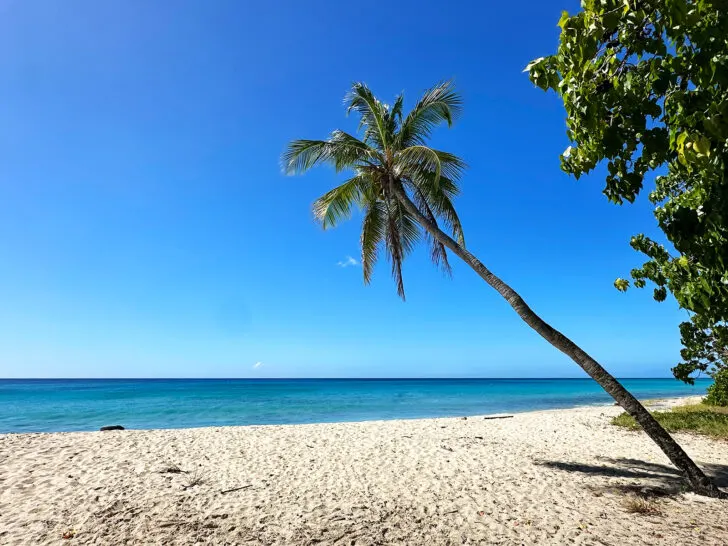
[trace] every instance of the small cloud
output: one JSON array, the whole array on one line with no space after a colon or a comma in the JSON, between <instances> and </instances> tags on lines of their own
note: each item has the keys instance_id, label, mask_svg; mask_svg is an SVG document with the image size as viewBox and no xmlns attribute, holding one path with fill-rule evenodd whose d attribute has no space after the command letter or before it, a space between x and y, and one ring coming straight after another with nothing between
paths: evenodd
<instances>
[{"instance_id":1,"label":"small cloud","mask_svg":"<svg viewBox=\"0 0 728 546\"><path fill-rule=\"evenodd\" d=\"M256 362L252 367L253 369L257 369L261 368L264 364L265 363L258 361L260 362Z\"/></svg>"},{"instance_id":2,"label":"small cloud","mask_svg":"<svg viewBox=\"0 0 728 546\"><path fill-rule=\"evenodd\" d=\"M357 266L359 265L359 261L358 261L354 258L350 256L347 256L346 259L338 262L337 263L338 266L343 268L351 266Z\"/></svg>"}]
</instances>

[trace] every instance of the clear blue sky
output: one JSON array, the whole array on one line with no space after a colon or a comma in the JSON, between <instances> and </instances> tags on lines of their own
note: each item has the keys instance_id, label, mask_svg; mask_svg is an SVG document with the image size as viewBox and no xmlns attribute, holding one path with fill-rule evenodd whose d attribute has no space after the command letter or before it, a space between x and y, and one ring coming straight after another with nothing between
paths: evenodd
<instances>
[{"instance_id":1,"label":"clear blue sky","mask_svg":"<svg viewBox=\"0 0 728 546\"><path fill-rule=\"evenodd\" d=\"M530 60L555 50L561 9L578 10L578 1L482 2L407 2L271 1L0 1L0 377L111 377L580 376L579 369L525 326L496 294L465 267L455 262L452 281L429 266L426 251L417 251L405 266L407 303L400 302L384 261L370 287L363 286L360 267L337 264L358 255L359 217L337 230L324 232L313 222L309 203L340 179L327 167L297 178L282 176L278 157L289 139L322 138L337 127L352 128L341 101L351 81L365 81L385 99L404 89L411 102L424 88L453 76L465 100L464 116L454 129L435 134L435 145L463 156L470 165L458 204L470 249L522 294L535 309L619 376L666 376L678 357L677 325L684 316L673 302L653 303L649 290L618 294L611 282L642 262L627 242L634 232L656 233L646 196L635 206L616 207L602 197L603 171L577 182L560 172L558 155L567 145L561 102L533 87L522 70Z\"/></svg>"}]
</instances>

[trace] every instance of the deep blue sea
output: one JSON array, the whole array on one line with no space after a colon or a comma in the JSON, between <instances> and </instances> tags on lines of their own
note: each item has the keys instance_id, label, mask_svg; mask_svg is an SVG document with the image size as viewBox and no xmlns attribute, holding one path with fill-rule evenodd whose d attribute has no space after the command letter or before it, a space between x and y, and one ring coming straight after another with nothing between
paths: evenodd
<instances>
[{"instance_id":1,"label":"deep blue sea","mask_svg":"<svg viewBox=\"0 0 728 546\"><path fill-rule=\"evenodd\" d=\"M111 379L74 379L14 380L0 379L0 433L17 432L90 431L105 425L119 424L132 429L176 428L211 426L267 424L288 424L459 416L570 407L611 402L611 398L591 379ZM710 380L698 380L693 387L673 379L625 379L622 383L640 399L703 394Z\"/></svg>"}]
</instances>

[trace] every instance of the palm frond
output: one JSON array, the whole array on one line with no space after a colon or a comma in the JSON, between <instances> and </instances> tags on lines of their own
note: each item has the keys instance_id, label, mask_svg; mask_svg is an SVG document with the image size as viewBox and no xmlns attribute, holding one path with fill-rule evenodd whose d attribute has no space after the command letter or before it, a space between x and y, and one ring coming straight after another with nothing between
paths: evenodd
<instances>
[{"instance_id":1,"label":"palm frond","mask_svg":"<svg viewBox=\"0 0 728 546\"><path fill-rule=\"evenodd\" d=\"M423 145L414 145L402 150L397 154L396 161L396 167L398 170L398 174L407 175L409 171L416 170L422 170L434 173L435 180L435 184L437 184L441 175L442 167L442 163L439 156L435 150Z\"/></svg>"},{"instance_id":2,"label":"palm frond","mask_svg":"<svg viewBox=\"0 0 728 546\"><path fill-rule=\"evenodd\" d=\"M404 99L404 94L400 93L396 98L393 106L391 112L392 117L397 123L401 123L402 119Z\"/></svg>"},{"instance_id":3,"label":"palm frond","mask_svg":"<svg viewBox=\"0 0 728 546\"><path fill-rule=\"evenodd\" d=\"M328 163L334 166L337 172L347 168L353 168L377 160L377 152L359 139L342 131L334 130L327 141L315 140L298 140L291 142L282 156L282 162L284 170L287 174L296 174L305 172L320 163Z\"/></svg>"},{"instance_id":4,"label":"palm frond","mask_svg":"<svg viewBox=\"0 0 728 546\"><path fill-rule=\"evenodd\" d=\"M466 247L463 228L461 222L453 204L448 198L441 198L437 203L435 207L436 213L439 217L443 219L444 223L458 244L463 247Z\"/></svg>"},{"instance_id":5,"label":"palm frond","mask_svg":"<svg viewBox=\"0 0 728 546\"><path fill-rule=\"evenodd\" d=\"M329 146L326 141L316 140L295 140L289 144L281 159L283 168L286 174L297 174L305 172L320 162L324 161L328 158Z\"/></svg>"},{"instance_id":6,"label":"palm frond","mask_svg":"<svg viewBox=\"0 0 728 546\"><path fill-rule=\"evenodd\" d=\"M404 252L404 257L411 253L420 239L421 235L421 226L416 220L404 207L399 201L394 201L399 226L399 230L402 243L402 248Z\"/></svg>"},{"instance_id":7,"label":"palm frond","mask_svg":"<svg viewBox=\"0 0 728 546\"><path fill-rule=\"evenodd\" d=\"M396 137L402 117L403 103L404 99L402 93L396 97L395 102L391 109L389 107L385 107L386 112L385 119L385 125L387 138L387 142L391 144L396 138Z\"/></svg>"},{"instance_id":8,"label":"palm frond","mask_svg":"<svg viewBox=\"0 0 728 546\"><path fill-rule=\"evenodd\" d=\"M459 157L453 154L439 150L434 150L437 155L441 165L441 174L453 181L459 181L468 165Z\"/></svg>"},{"instance_id":9,"label":"palm frond","mask_svg":"<svg viewBox=\"0 0 728 546\"><path fill-rule=\"evenodd\" d=\"M454 181L442 174L437 185L434 184L434 178L435 174L429 171L422 170L413 174L415 176L407 176L407 179L414 180L417 184L419 186L432 188L434 191L441 192L446 196L451 199L460 194L460 186Z\"/></svg>"},{"instance_id":10,"label":"palm frond","mask_svg":"<svg viewBox=\"0 0 728 546\"><path fill-rule=\"evenodd\" d=\"M369 88L364 83L354 83L351 90L346 96L344 101L347 106L347 115L354 111L360 116L360 121L359 128L365 128L365 142L371 142L380 149L385 149L387 145L387 132L385 120L386 110L383 104L377 99Z\"/></svg>"},{"instance_id":11,"label":"palm frond","mask_svg":"<svg viewBox=\"0 0 728 546\"><path fill-rule=\"evenodd\" d=\"M446 274L452 275L452 270L448 260L446 249L443 244L433 237L425 229L425 236L430 246L431 254L431 259L436 267L441 267ZM410 186L414 189L413 194L413 201L418 208L428 219L432 223L437 226L438 222L437 218L430 207L427 199L420 189L415 186Z\"/></svg>"},{"instance_id":12,"label":"palm frond","mask_svg":"<svg viewBox=\"0 0 728 546\"><path fill-rule=\"evenodd\" d=\"M402 271L402 265L406 257L415 247L421 236L421 229L419 224L400 202L394 199L385 199L386 220L385 227L385 240L388 257L392 266L392 274L397 286L398 293L403 300L405 299L404 283Z\"/></svg>"},{"instance_id":13,"label":"palm frond","mask_svg":"<svg viewBox=\"0 0 728 546\"><path fill-rule=\"evenodd\" d=\"M312 207L315 218L321 223L324 229L334 227L343 220L350 219L353 206L361 203L362 193L362 188L367 182L366 178L359 174L323 195L314 202Z\"/></svg>"},{"instance_id":14,"label":"palm frond","mask_svg":"<svg viewBox=\"0 0 728 546\"><path fill-rule=\"evenodd\" d=\"M465 162L456 155L421 145L414 145L397 152L395 168L398 175L409 177L417 177L422 173L433 174L432 183L437 184L442 175L453 181L459 180L467 166Z\"/></svg>"},{"instance_id":15,"label":"palm frond","mask_svg":"<svg viewBox=\"0 0 728 546\"><path fill-rule=\"evenodd\" d=\"M459 244L464 247L465 241L461 222L451 199L459 193L459 188L454 182L444 176L440 177L439 184L435 185L432 180L435 176L431 173L421 173L417 179L406 179L407 185L412 191L414 195L420 195L435 216L443 221L445 225Z\"/></svg>"},{"instance_id":16,"label":"palm frond","mask_svg":"<svg viewBox=\"0 0 728 546\"><path fill-rule=\"evenodd\" d=\"M376 200L372 200L366 205L362 228L360 242L362 254L362 266L364 281L365 284L369 284L378 258L379 248L381 243L385 237L385 226L386 212L383 202Z\"/></svg>"},{"instance_id":17,"label":"palm frond","mask_svg":"<svg viewBox=\"0 0 728 546\"><path fill-rule=\"evenodd\" d=\"M431 259L435 266L440 268L447 276L452 277L452 269L449 262L445 246L440 242L428 234L427 238L430 245L430 251Z\"/></svg>"},{"instance_id":18,"label":"palm frond","mask_svg":"<svg viewBox=\"0 0 728 546\"><path fill-rule=\"evenodd\" d=\"M462 99L455 90L453 81L444 81L426 91L402 123L397 139L397 148L401 149L418 144L423 144L431 135L433 129L439 124L445 122L450 127L460 114L462 107Z\"/></svg>"},{"instance_id":19,"label":"palm frond","mask_svg":"<svg viewBox=\"0 0 728 546\"><path fill-rule=\"evenodd\" d=\"M343 131L335 130L332 133L328 141L331 146L331 156L334 166L338 172L346 168L356 167L381 160L379 153L364 142L349 134Z\"/></svg>"},{"instance_id":20,"label":"palm frond","mask_svg":"<svg viewBox=\"0 0 728 546\"><path fill-rule=\"evenodd\" d=\"M392 271L392 275L396 283L398 295L404 300L406 299L402 272L402 264L404 260L404 250L402 247L402 238L399 229L399 224L397 220L396 209L393 202L388 200L386 203L386 216L385 239L388 257L391 263Z\"/></svg>"}]
</instances>

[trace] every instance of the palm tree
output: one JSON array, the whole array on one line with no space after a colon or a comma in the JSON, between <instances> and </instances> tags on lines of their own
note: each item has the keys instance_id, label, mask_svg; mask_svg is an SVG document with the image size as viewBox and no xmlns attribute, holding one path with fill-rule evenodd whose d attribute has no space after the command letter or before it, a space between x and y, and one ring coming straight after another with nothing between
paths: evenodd
<instances>
[{"instance_id":1,"label":"palm tree","mask_svg":"<svg viewBox=\"0 0 728 546\"><path fill-rule=\"evenodd\" d=\"M345 99L348 112L359 115L361 139L337 130L326 140L297 140L290 143L282 159L287 174L303 173L318 164L332 164L337 171L350 171L353 176L315 201L313 205L314 215L327 229L350 217L355 204L363 210L361 241L364 282L369 283L382 244L390 260L398 294L404 299L405 295L402 274L402 262L423 233L429 241L432 261L449 272L447 249L467 263L480 277L500 294L529 326L556 348L570 357L629 413L681 471L695 491L711 496L727 497L700 469L639 401L596 361L567 337L540 318L513 289L494 274L465 248L462 226L452 202L458 191L458 183L466 164L455 155L428 147L427 141L435 127L445 122L450 127L461 111L462 101L451 82L443 82L426 91L409 113L403 113L403 96L399 95L391 106L379 101L365 84L355 83ZM452 235L442 231L441 223Z\"/></svg>"}]
</instances>

